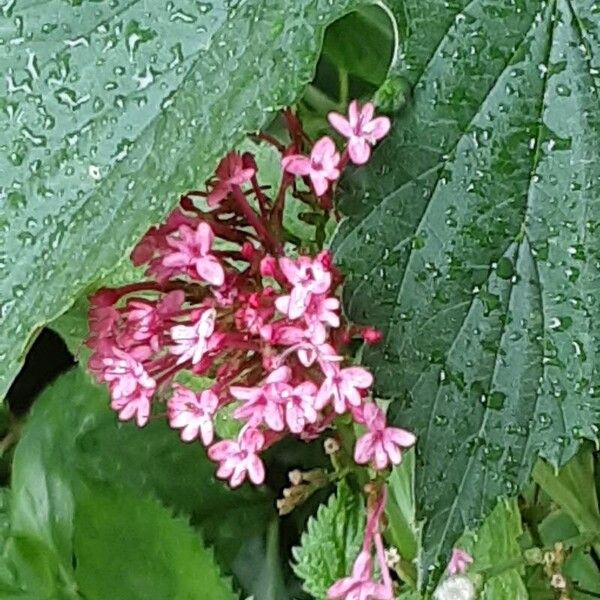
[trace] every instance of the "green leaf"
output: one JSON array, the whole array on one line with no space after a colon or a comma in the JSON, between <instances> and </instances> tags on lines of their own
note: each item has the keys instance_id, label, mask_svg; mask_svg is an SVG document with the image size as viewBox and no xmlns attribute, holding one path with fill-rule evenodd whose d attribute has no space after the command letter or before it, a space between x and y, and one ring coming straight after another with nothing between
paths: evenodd
<instances>
[{"instance_id":1,"label":"green leaf","mask_svg":"<svg viewBox=\"0 0 600 600\"><path fill-rule=\"evenodd\" d=\"M78 503L75 515L74 548L76 560L75 573L81 595L92 600L145 598L149 600L207 598L214 600L232 600L236 598L229 583L222 578L211 552L204 548L199 537L183 520L171 517L168 510L152 499L142 498L135 492L99 486L93 487L90 494Z\"/></svg>"},{"instance_id":2,"label":"green leaf","mask_svg":"<svg viewBox=\"0 0 600 600\"><path fill-rule=\"evenodd\" d=\"M393 31L389 17L379 6L371 5L360 9L335 22L328 30L324 40L322 54L340 70L352 76L357 77L378 86L386 77L394 49Z\"/></svg>"},{"instance_id":3,"label":"green leaf","mask_svg":"<svg viewBox=\"0 0 600 600\"><path fill-rule=\"evenodd\" d=\"M421 573L425 583L434 564L446 564L450 549L466 525L472 527L490 512L499 495L513 494L527 478L537 453L560 465L576 452L580 438L597 438L600 319L596 298L599 260L600 182L599 24L592 2L520 0L516 2L407 0L397 7L403 40L401 71L412 86L412 99L394 121L393 130L369 164L346 179L340 209L346 216L335 241L337 260L348 276L344 304L351 319L383 329L384 343L365 351L365 363L375 370L377 393L395 400L390 411L394 423L414 430L419 437L416 488L419 521L424 519Z\"/></svg>"},{"instance_id":4,"label":"green leaf","mask_svg":"<svg viewBox=\"0 0 600 600\"><path fill-rule=\"evenodd\" d=\"M236 562L236 576L242 583L247 593L257 600L283 600L289 597L285 584L282 569L279 530L279 519L277 515L269 525L267 532L266 539L256 538L252 543L247 545L244 552Z\"/></svg>"},{"instance_id":5,"label":"green leaf","mask_svg":"<svg viewBox=\"0 0 600 600\"><path fill-rule=\"evenodd\" d=\"M329 587L338 579L347 576L360 550L363 538L365 519L365 510L361 496L351 491L346 482L341 482L335 495L331 496L327 504L320 506L316 516L309 519L306 532L302 535L301 545L293 550L295 562L293 566L295 572L303 581L303 588L316 598L324 598Z\"/></svg>"},{"instance_id":6,"label":"green leaf","mask_svg":"<svg viewBox=\"0 0 600 600\"><path fill-rule=\"evenodd\" d=\"M582 534L591 534L595 532L600 535L600 513L596 488L594 484L594 458L591 448L583 448L580 452L558 471L554 469L544 461L540 460L536 463L533 472L533 477L536 483L549 495L552 500L562 508Z\"/></svg>"},{"instance_id":7,"label":"green leaf","mask_svg":"<svg viewBox=\"0 0 600 600\"><path fill-rule=\"evenodd\" d=\"M172 3L133 0L116 2L69 2L50 0L43 3L4 2L2 13L0 70L7 75L0 97L0 204L0 300L1 312L0 359L0 396L4 394L21 363L29 338L46 323L58 316L89 286L108 273L152 223L159 222L174 205L180 193L203 182L225 152L239 142L244 133L261 128L281 106L292 103L303 86L311 79L324 27L361 0L300 0L290 3L255 0L243 3L216 0L211 3L188 0Z\"/></svg>"},{"instance_id":8,"label":"green leaf","mask_svg":"<svg viewBox=\"0 0 600 600\"><path fill-rule=\"evenodd\" d=\"M388 519L388 526L390 541L398 550L404 560L412 561L417 557L419 533L415 517L414 480L415 457L413 448L404 454L402 463L393 469L388 481L389 496L386 511Z\"/></svg>"},{"instance_id":9,"label":"green leaf","mask_svg":"<svg viewBox=\"0 0 600 600\"><path fill-rule=\"evenodd\" d=\"M73 517L78 495L90 485L125 486L142 495L154 495L177 512L190 515L202 529L207 542L215 544L218 556L230 567L245 541L264 530L274 513L273 502L269 496L248 486L234 492L214 479L214 467L199 444L184 444L162 419L151 422L142 430L129 423L120 425L108 406L109 400L105 388L94 384L82 370L75 369L56 380L37 400L15 451L12 480L12 530L15 535L39 540L56 552L65 568L70 568L72 555Z\"/></svg>"},{"instance_id":10,"label":"green leaf","mask_svg":"<svg viewBox=\"0 0 600 600\"><path fill-rule=\"evenodd\" d=\"M515 500L499 502L494 510L487 518L476 533L467 535L459 542L459 546L468 550L475 560L470 568L473 572L484 571L490 571L490 576L485 576L481 600L528 600L529 596L522 577L524 573L523 565L519 567L512 567L513 562L523 560L519 540L523 532L519 510Z\"/></svg>"}]
</instances>

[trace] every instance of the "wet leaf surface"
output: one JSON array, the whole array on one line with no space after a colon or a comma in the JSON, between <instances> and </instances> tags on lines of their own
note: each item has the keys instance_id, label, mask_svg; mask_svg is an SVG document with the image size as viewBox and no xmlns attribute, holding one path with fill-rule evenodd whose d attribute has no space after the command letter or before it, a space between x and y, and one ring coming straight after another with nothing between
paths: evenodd
<instances>
[{"instance_id":1,"label":"wet leaf surface","mask_svg":"<svg viewBox=\"0 0 600 600\"><path fill-rule=\"evenodd\" d=\"M10 0L0 5L0 70L5 75L0 94L0 395L9 387L32 333L64 311L82 291L109 271L130 249L151 223L160 221L177 200L178 194L205 181L222 154L237 143L245 132L256 130L270 120L278 108L292 102L310 77L318 55L323 27L359 1L301 0L287 4L270 0L197 2L190 0L151 3L134 0L91 2L46 1L42 3Z\"/></svg>"},{"instance_id":2,"label":"wet leaf surface","mask_svg":"<svg viewBox=\"0 0 600 600\"><path fill-rule=\"evenodd\" d=\"M379 326L386 335L382 344L365 352L366 363L375 370L378 393L395 401L390 412L395 423L412 429L419 435L416 489L419 519L424 519L421 578L431 581L430 568L447 560L451 546L463 530L487 515L500 495L514 494L528 475L537 453L560 465L575 453L581 438L596 439L599 416L598 385L600 225L600 4L591 0L432 2L406 1L400 25L404 35L403 59L398 70L412 85L412 100L395 118L392 135L376 153L372 163L346 179L340 207L346 218L335 240L337 260L349 277L345 298L345 308L354 320Z\"/></svg>"}]
</instances>

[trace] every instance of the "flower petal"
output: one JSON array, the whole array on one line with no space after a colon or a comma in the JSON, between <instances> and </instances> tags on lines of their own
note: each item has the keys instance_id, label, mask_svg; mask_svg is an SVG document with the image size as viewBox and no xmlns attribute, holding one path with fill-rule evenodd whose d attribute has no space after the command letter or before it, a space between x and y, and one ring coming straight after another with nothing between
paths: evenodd
<instances>
[{"instance_id":1,"label":"flower petal","mask_svg":"<svg viewBox=\"0 0 600 600\"><path fill-rule=\"evenodd\" d=\"M299 176L305 176L310 173L311 163L309 158L299 154L285 156L281 162L282 168L287 172Z\"/></svg>"},{"instance_id":2,"label":"flower petal","mask_svg":"<svg viewBox=\"0 0 600 600\"><path fill-rule=\"evenodd\" d=\"M217 287L223 285L225 277L224 269L216 257L212 255L208 254L196 260L195 267L196 267L196 271L201 278L207 282Z\"/></svg>"},{"instance_id":3,"label":"flower petal","mask_svg":"<svg viewBox=\"0 0 600 600\"><path fill-rule=\"evenodd\" d=\"M351 161L357 165L365 164L369 160L371 152L368 142L363 137L353 137L348 144L348 150Z\"/></svg>"},{"instance_id":4,"label":"flower petal","mask_svg":"<svg viewBox=\"0 0 600 600\"><path fill-rule=\"evenodd\" d=\"M328 120L332 127L336 130L343 136L348 138L353 135L353 131L349 121L342 115L336 112L330 112L328 115Z\"/></svg>"}]
</instances>

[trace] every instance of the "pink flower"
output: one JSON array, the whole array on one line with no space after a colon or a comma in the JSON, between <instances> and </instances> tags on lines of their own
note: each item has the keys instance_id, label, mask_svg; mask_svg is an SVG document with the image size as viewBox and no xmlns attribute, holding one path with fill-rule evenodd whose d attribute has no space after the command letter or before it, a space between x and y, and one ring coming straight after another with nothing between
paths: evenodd
<instances>
[{"instance_id":1,"label":"pink flower","mask_svg":"<svg viewBox=\"0 0 600 600\"><path fill-rule=\"evenodd\" d=\"M225 278L224 270L218 259L210 252L214 238L213 231L207 223L201 222L195 231L187 225L181 225L177 230L178 237L168 236L167 242L171 250L166 252L162 259L162 266L169 268L176 268L192 277L197 276L211 284L217 286L223 285Z\"/></svg>"},{"instance_id":2,"label":"pink flower","mask_svg":"<svg viewBox=\"0 0 600 600\"><path fill-rule=\"evenodd\" d=\"M161 334L163 333L165 321L172 317L181 307L186 297L182 290L177 290L169 293L158 303L142 299L131 299L127 304L127 309L124 315L126 326L118 338L121 346L128 347L138 344L148 344L154 352L159 350Z\"/></svg>"},{"instance_id":3,"label":"pink flower","mask_svg":"<svg viewBox=\"0 0 600 600\"><path fill-rule=\"evenodd\" d=\"M307 381L284 393L281 400L285 401L285 416L286 422L291 432L295 433L299 433L304 429L307 424L312 424L316 423L318 415L314 405L317 388L313 382Z\"/></svg>"},{"instance_id":4,"label":"pink flower","mask_svg":"<svg viewBox=\"0 0 600 600\"><path fill-rule=\"evenodd\" d=\"M330 587L327 593L327 600L393 600L393 596L385 586L372 580L372 562L368 551L362 551L358 556L354 564L351 576L339 580Z\"/></svg>"},{"instance_id":5,"label":"pink flower","mask_svg":"<svg viewBox=\"0 0 600 600\"><path fill-rule=\"evenodd\" d=\"M259 485L264 481L265 473L264 465L257 453L263 448L265 441L264 436L258 429L247 426L239 433L237 441L225 440L218 442L209 448L208 455L210 459L220 463L216 476L222 479L229 479L230 486L234 488L240 486L247 476L254 484Z\"/></svg>"},{"instance_id":6,"label":"pink flower","mask_svg":"<svg viewBox=\"0 0 600 600\"><path fill-rule=\"evenodd\" d=\"M330 271L326 268L320 260L302 256L295 261L283 256L279 261L279 265L288 282L293 286L291 293L277 298L275 304L278 310L286 315L291 319L297 319L305 313L314 295L325 294L330 288L332 279Z\"/></svg>"},{"instance_id":7,"label":"pink flower","mask_svg":"<svg viewBox=\"0 0 600 600\"><path fill-rule=\"evenodd\" d=\"M215 393L210 389L206 389L198 395L191 390L180 385L174 385L174 395L168 400L168 417L171 427L181 429L181 440L188 442L200 436L204 445L208 446L212 443L214 434L213 422L212 418L218 406L218 399Z\"/></svg>"},{"instance_id":8,"label":"pink flower","mask_svg":"<svg viewBox=\"0 0 600 600\"><path fill-rule=\"evenodd\" d=\"M207 198L207 202L210 207L217 206L231 191L233 186L239 186L251 180L255 172L255 168L245 168L243 158L236 152L230 152L221 161L216 169L217 181Z\"/></svg>"},{"instance_id":9,"label":"pink flower","mask_svg":"<svg viewBox=\"0 0 600 600\"><path fill-rule=\"evenodd\" d=\"M298 176L308 176L310 179L315 192L317 196L322 196L327 190L331 182L335 181L339 178L340 174L338 167L340 160L340 155L336 150L334 142L328 137L323 137L316 142L311 151L310 158L300 154L295 154L287 156L282 159L282 166L285 171Z\"/></svg>"},{"instance_id":10,"label":"pink flower","mask_svg":"<svg viewBox=\"0 0 600 600\"><path fill-rule=\"evenodd\" d=\"M282 366L269 374L262 386L252 387L231 386L230 392L237 399L245 402L234 411L234 417L245 421L252 426L256 426L264 422L272 431L281 431L285 428L284 409L284 396L291 394L292 388L288 383L291 377L291 372L288 367Z\"/></svg>"},{"instance_id":11,"label":"pink flower","mask_svg":"<svg viewBox=\"0 0 600 600\"><path fill-rule=\"evenodd\" d=\"M348 139L348 150L351 161L358 165L366 163L370 157L371 147L389 132L391 124L387 117L381 117L373 118L374 112L374 105L368 101L361 109L359 102L355 100L349 105L348 118L336 112L329 113L328 118L331 125L342 135Z\"/></svg>"},{"instance_id":12,"label":"pink flower","mask_svg":"<svg viewBox=\"0 0 600 600\"><path fill-rule=\"evenodd\" d=\"M113 355L102 358L103 367L103 378L109 385L112 400L111 408L119 413L119 420L128 420L135 417L137 425L141 427L147 423L150 413L150 400L156 388L156 382L148 374L141 363L125 352L117 348L113 348Z\"/></svg>"},{"instance_id":13,"label":"pink flower","mask_svg":"<svg viewBox=\"0 0 600 600\"><path fill-rule=\"evenodd\" d=\"M370 372L363 368L359 367L351 367L340 369L336 363L325 363L321 365L327 378L323 381L316 398L316 405L318 409L323 408L332 398L334 409L339 415L343 413L347 410L349 406L359 406L361 403L361 394L359 390L369 388L373 382L373 378Z\"/></svg>"},{"instance_id":14,"label":"pink flower","mask_svg":"<svg viewBox=\"0 0 600 600\"><path fill-rule=\"evenodd\" d=\"M270 331L270 335L266 339L272 343L286 345L292 347L284 352L284 356L293 351L297 351L299 360L304 366L309 367L314 363L318 356L318 350L325 342L327 338L327 332L322 323L316 321L304 328L284 325L279 327L274 327L268 326L262 329L262 333L264 337L266 332Z\"/></svg>"},{"instance_id":15,"label":"pink flower","mask_svg":"<svg viewBox=\"0 0 600 600\"><path fill-rule=\"evenodd\" d=\"M319 322L325 323L331 327L336 328L340 326L340 318L338 313L340 305L339 299L332 297L328 297L325 294L321 295L313 295L304 315L307 323L318 321Z\"/></svg>"},{"instance_id":16,"label":"pink flower","mask_svg":"<svg viewBox=\"0 0 600 600\"><path fill-rule=\"evenodd\" d=\"M173 326L170 331L171 337L175 345L170 348L171 353L178 356L177 365L191 360L194 365L200 362L204 355L217 347L222 339L221 335L215 332L216 312L214 308L210 308L203 311L197 322L192 326L180 325Z\"/></svg>"},{"instance_id":17,"label":"pink flower","mask_svg":"<svg viewBox=\"0 0 600 600\"><path fill-rule=\"evenodd\" d=\"M373 403L367 403L362 409L362 418L369 431L360 437L356 443L354 455L355 462L359 464L365 464L372 460L376 468L380 470L386 468L390 462L396 465L400 463L402 458L401 449L410 448L416 441L416 437L411 433L402 429L393 427L386 427L386 421L384 413Z\"/></svg>"},{"instance_id":18,"label":"pink flower","mask_svg":"<svg viewBox=\"0 0 600 600\"><path fill-rule=\"evenodd\" d=\"M467 569L469 564L473 563L473 558L465 551L461 549L457 548L453 548L450 560L447 567L448 572L450 575L454 575L458 573L465 573Z\"/></svg>"}]
</instances>

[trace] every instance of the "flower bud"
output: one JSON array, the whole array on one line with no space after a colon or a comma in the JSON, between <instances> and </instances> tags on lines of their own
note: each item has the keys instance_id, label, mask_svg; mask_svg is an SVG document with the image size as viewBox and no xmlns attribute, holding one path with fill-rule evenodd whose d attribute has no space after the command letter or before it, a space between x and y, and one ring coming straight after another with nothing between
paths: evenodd
<instances>
[{"instance_id":1,"label":"flower bud","mask_svg":"<svg viewBox=\"0 0 600 600\"><path fill-rule=\"evenodd\" d=\"M370 345L374 345L380 342L383 336L382 332L374 327L366 327L362 332L363 339L366 343Z\"/></svg>"}]
</instances>

